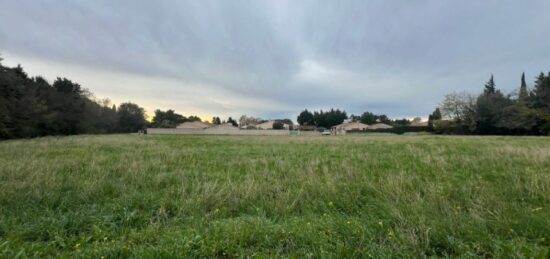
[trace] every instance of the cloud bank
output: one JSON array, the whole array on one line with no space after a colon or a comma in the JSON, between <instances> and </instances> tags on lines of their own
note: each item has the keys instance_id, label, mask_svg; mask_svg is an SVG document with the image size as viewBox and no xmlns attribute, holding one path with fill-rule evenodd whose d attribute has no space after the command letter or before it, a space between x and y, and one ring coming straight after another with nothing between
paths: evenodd
<instances>
[{"instance_id":1,"label":"cloud bank","mask_svg":"<svg viewBox=\"0 0 550 259\"><path fill-rule=\"evenodd\" d=\"M324 108L337 107L356 114L367 110L395 117L426 116L447 92L464 91L478 92L491 73L495 74L497 86L507 92L519 87L519 77L524 70L529 78L548 68L550 33L550 1L436 1L252 1L41 1L21 0L17 1L0 1L0 53L8 65L20 63L32 74L44 75L51 80L58 76L66 76L80 83L100 97L109 97L116 102L131 100L150 110L171 108L182 114L197 114L206 118L213 115L225 117L245 114L270 118L295 117L302 108Z\"/></svg>"}]
</instances>

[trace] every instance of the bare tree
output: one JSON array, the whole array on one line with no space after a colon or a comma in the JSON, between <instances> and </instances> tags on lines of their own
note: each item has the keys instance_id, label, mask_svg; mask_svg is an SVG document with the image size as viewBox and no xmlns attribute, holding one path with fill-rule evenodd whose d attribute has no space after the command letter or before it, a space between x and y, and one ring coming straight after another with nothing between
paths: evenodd
<instances>
[{"instance_id":1,"label":"bare tree","mask_svg":"<svg viewBox=\"0 0 550 259\"><path fill-rule=\"evenodd\" d=\"M454 120L458 122L470 120L473 116L475 112L475 104L476 100L475 96L465 92L458 93L454 93L446 95L444 100L439 106L441 111L444 118Z\"/></svg>"},{"instance_id":2,"label":"bare tree","mask_svg":"<svg viewBox=\"0 0 550 259\"><path fill-rule=\"evenodd\" d=\"M261 120L261 118L258 118L250 116L242 115L239 119L239 125L241 128L244 127L250 126L258 124Z\"/></svg>"}]
</instances>

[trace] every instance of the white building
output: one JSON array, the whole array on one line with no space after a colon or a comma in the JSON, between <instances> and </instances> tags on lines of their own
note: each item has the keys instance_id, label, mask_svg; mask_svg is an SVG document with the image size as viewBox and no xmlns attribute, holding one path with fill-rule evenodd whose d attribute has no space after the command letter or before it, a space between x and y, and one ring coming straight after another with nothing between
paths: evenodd
<instances>
[{"instance_id":1,"label":"white building","mask_svg":"<svg viewBox=\"0 0 550 259\"><path fill-rule=\"evenodd\" d=\"M276 121L274 120L270 120L256 125L254 126L258 129L270 130L273 129L273 125ZM287 124L283 123L283 129L289 130L288 129L291 127Z\"/></svg>"}]
</instances>

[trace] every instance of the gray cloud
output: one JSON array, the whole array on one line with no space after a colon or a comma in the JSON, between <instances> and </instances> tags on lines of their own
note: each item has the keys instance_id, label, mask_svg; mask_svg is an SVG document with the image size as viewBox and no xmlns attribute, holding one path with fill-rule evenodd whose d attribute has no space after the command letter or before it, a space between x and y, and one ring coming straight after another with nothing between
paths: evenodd
<instances>
[{"instance_id":1,"label":"gray cloud","mask_svg":"<svg viewBox=\"0 0 550 259\"><path fill-rule=\"evenodd\" d=\"M500 88L509 92L518 86L519 76L524 70L530 78L540 71L548 69L550 21L545 10L550 10L550 2L542 0L522 1L383 1L124 1L22 1L0 1L0 52L8 62L20 62L32 72L67 76L83 84L99 95L110 96L117 100L139 100L151 110L155 108L175 108L178 112L210 115L237 116L243 113L268 117L293 117L303 108L322 108L339 107L355 114L367 110L386 113L391 116L426 116L445 93L464 90L477 92L490 74L494 73Z\"/></svg>"}]
</instances>

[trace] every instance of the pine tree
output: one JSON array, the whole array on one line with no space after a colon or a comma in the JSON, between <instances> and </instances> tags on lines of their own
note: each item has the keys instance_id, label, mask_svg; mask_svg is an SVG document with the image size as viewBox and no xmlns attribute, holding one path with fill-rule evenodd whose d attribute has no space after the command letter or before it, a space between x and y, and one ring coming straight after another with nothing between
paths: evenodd
<instances>
[{"instance_id":1,"label":"pine tree","mask_svg":"<svg viewBox=\"0 0 550 259\"><path fill-rule=\"evenodd\" d=\"M441 112L439 108L436 108L432 115L432 118L435 120L440 120L442 119L442 115Z\"/></svg>"},{"instance_id":2,"label":"pine tree","mask_svg":"<svg viewBox=\"0 0 550 259\"><path fill-rule=\"evenodd\" d=\"M436 108L434 112L433 113L429 115L428 120L428 125L432 130L434 126L434 121L437 121L442 119L442 115L440 109L441 108Z\"/></svg>"},{"instance_id":3,"label":"pine tree","mask_svg":"<svg viewBox=\"0 0 550 259\"><path fill-rule=\"evenodd\" d=\"M521 79L521 84L519 94L519 101L525 101L527 99L528 95L527 85L525 81L525 73L523 73Z\"/></svg>"},{"instance_id":4,"label":"pine tree","mask_svg":"<svg viewBox=\"0 0 550 259\"><path fill-rule=\"evenodd\" d=\"M496 89L493 75L492 74L490 79L485 85L484 93L487 94L491 94L495 93Z\"/></svg>"},{"instance_id":5,"label":"pine tree","mask_svg":"<svg viewBox=\"0 0 550 259\"><path fill-rule=\"evenodd\" d=\"M238 123L231 117L229 117L227 121L227 123L231 124L236 127L238 127Z\"/></svg>"}]
</instances>

